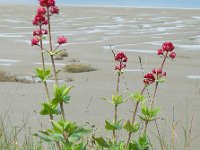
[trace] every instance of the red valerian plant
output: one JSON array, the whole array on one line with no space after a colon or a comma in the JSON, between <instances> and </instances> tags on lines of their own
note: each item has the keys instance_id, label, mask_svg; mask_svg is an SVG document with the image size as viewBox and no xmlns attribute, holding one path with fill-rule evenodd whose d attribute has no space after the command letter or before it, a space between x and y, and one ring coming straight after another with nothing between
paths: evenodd
<instances>
[{"instance_id":1,"label":"red valerian plant","mask_svg":"<svg viewBox=\"0 0 200 150\"><path fill-rule=\"evenodd\" d=\"M156 122L158 114L161 109L154 105L157 89L159 84L164 82L166 77L166 73L164 70L164 65L168 57L173 60L177 57L176 56L173 43L169 42L165 42L160 49L157 50L157 55L162 56L163 60L160 66L152 69L152 71L144 75L143 84L143 89L139 92L131 93L126 99L121 94L119 87L121 78L128 62L128 58L124 52L114 53L114 59L117 63L114 70L117 72L117 76L116 93L112 95L111 103L114 105L114 114L113 121L105 120L105 129L112 132L112 138L106 140L102 137L93 137L96 144L93 148L96 149L121 150L146 150L150 148L150 142L147 129L150 122L154 121ZM68 87L64 84L60 86L58 82L58 72L55 65L54 58L55 55L63 50L59 48L68 42L67 38L63 36L59 36L57 39L57 46L54 48L52 44L51 21L51 15L59 14L60 10L56 5L55 0L39 0L39 6L32 22L37 28L37 29L33 31L33 38L31 41L31 46L36 46L40 48L42 64L42 68L36 68L36 76L41 79L45 89L47 101L42 103L42 108L39 114L49 116L52 127L51 129L44 130L34 135L40 137L43 141L50 142L54 142L57 150L83 150L90 149L87 140L83 141L83 138L89 131L73 122L67 121L65 116L64 105L69 103L71 99L69 93L72 87ZM124 123L118 117L118 108L120 104L130 99L134 102L131 118ZM49 87L47 84L47 80L53 76L55 80L53 94L49 94ZM51 70L46 68L45 63L44 54L49 55L52 63L52 76L51 74ZM146 101L144 94L147 88L151 88L154 85L154 89L150 101ZM122 130L123 128L128 134L127 140L118 140L118 132ZM43 41L48 39L48 45L47 49L43 44ZM54 116L59 116L60 120L56 121ZM135 133L139 133L139 138L134 137ZM141 108L141 113L139 112L139 108ZM140 120L138 120L137 115L139 116ZM48 29L45 29L46 25ZM49 38L45 38L46 35ZM161 146L163 150L162 143Z\"/></svg>"},{"instance_id":2,"label":"red valerian plant","mask_svg":"<svg viewBox=\"0 0 200 150\"><path fill-rule=\"evenodd\" d=\"M92 137L98 143L99 147L97 148L103 148L111 150L115 149L120 150L146 150L150 148L150 142L147 135L147 130L148 124L152 121L157 121L157 116L160 110L160 108L154 106L155 97L159 83L163 83L165 81L166 73L163 69L167 58L171 58L174 59L176 55L174 51L174 45L170 42L166 42L162 44L162 48L157 51L157 55L163 56L163 60L160 67L157 69L153 68L152 71L144 75L144 79L143 80L144 86L140 92L136 92L130 95L128 98L124 99L122 95L119 94L119 80L124 68L126 67L126 63L128 59L124 52L120 52L115 55L114 52L115 60L119 63L114 67L118 74L116 94L112 96L111 104L112 102L115 106L114 113L114 117L113 122L106 120L105 123L106 123L105 128L107 130L111 130L113 133L112 139L106 140L102 137ZM135 103L132 110L133 114L130 120L127 121L124 125L118 117L118 105L129 99L130 99ZM145 98L144 93L148 87L152 86L155 85L153 96L149 102ZM120 141L118 140L118 136L116 131L120 131L121 129L125 129L128 133L127 141L124 140ZM140 108L138 104L142 104L141 109L141 114L139 114L138 109ZM140 134L138 139L133 136L136 133ZM141 120L137 122L137 114ZM150 107L148 104L150 101Z\"/></svg>"},{"instance_id":3,"label":"red valerian plant","mask_svg":"<svg viewBox=\"0 0 200 150\"><path fill-rule=\"evenodd\" d=\"M31 41L31 45L40 47L41 52L42 68L36 68L36 76L41 80L44 85L44 90L45 88L47 102L42 102L42 109L40 112L41 115L48 115L53 129L48 129L35 134L35 136L40 137L43 141L50 142L54 142L56 146L56 149L60 150L64 150L77 149L77 150L86 149L87 142L83 142L79 141L90 131L79 126L75 123L66 120L64 108L64 103L67 104L70 102L71 98L69 95L69 93L72 87L67 87L66 84L59 86L58 81L58 72L56 68L54 60L54 56L58 54L63 50L59 50L60 46L67 43L67 38L63 36L58 37L57 41L58 45L54 49L52 44L51 25L51 16L55 14L59 14L59 8L55 4L55 0L39 0L40 5L34 18L32 24L39 28L33 31L33 38ZM50 56L52 65L53 75L51 75L51 70L46 68L45 63L44 54L48 54ZM47 84L47 80L52 76L53 76L55 80L53 94L49 94L49 88ZM46 40L45 36L48 36L49 44L47 48L44 48L43 41ZM55 114L57 116L59 115L60 120L56 121L54 118ZM44 27L47 26L47 29ZM53 95L53 97L50 96Z\"/></svg>"}]
</instances>

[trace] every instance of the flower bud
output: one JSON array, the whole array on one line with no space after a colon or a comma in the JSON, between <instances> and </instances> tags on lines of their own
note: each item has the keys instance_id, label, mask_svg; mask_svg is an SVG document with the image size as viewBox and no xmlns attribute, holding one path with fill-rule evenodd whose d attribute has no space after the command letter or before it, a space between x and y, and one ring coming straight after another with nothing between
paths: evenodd
<instances>
[{"instance_id":1,"label":"flower bud","mask_svg":"<svg viewBox=\"0 0 200 150\"><path fill-rule=\"evenodd\" d=\"M165 42L162 46L162 48L163 50L168 52L169 51L173 51L174 49L174 45L170 42Z\"/></svg>"},{"instance_id":2,"label":"flower bud","mask_svg":"<svg viewBox=\"0 0 200 150\"><path fill-rule=\"evenodd\" d=\"M171 52L169 56L172 60L173 59L176 57L176 53L175 52Z\"/></svg>"},{"instance_id":3,"label":"flower bud","mask_svg":"<svg viewBox=\"0 0 200 150\"><path fill-rule=\"evenodd\" d=\"M37 11L38 14L45 14L46 13L46 9L43 7L39 7Z\"/></svg>"},{"instance_id":4,"label":"flower bud","mask_svg":"<svg viewBox=\"0 0 200 150\"><path fill-rule=\"evenodd\" d=\"M58 37L57 42L59 45L67 43L67 38L63 36L59 36L61 37Z\"/></svg>"},{"instance_id":5,"label":"flower bud","mask_svg":"<svg viewBox=\"0 0 200 150\"><path fill-rule=\"evenodd\" d=\"M158 49L157 51L157 55L163 55L163 49Z\"/></svg>"},{"instance_id":6,"label":"flower bud","mask_svg":"<svg viewBox=\"0 0 200 150\"><path fill-rule=\"evenodd\" d=\"M39 38L38 37L34 37L31 41L32 46L37 45L38 45L39 41Z\"/></svg>"},{"instance_id":7,"label":"flower bud","mask_svg":"<svg viewBox=\"0 0 200 150\"><path fill-rule=\"evenodd\" d=\"M51 13L54 14L59 14L59 8L56 6L52 6L50 10Z\"/></svg>"}]
</instances>

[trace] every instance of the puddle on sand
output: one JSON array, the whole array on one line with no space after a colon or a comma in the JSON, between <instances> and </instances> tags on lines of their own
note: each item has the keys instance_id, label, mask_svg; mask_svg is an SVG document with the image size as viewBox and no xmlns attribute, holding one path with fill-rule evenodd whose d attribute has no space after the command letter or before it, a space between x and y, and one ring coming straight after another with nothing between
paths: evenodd
<instances>
[{"instance_id":1,"label":"puddle on sand","mask_svg":"<svg viewBox=\"0 0 200 150\"><path fill-rule=\"evenodd\" d=\"M143 72L145 70L137 69L126 69L123 71L128 72Z\"/></svg>"},{"instance_id":2,"label":"puddle on sand","mask_svg":"<svg viewBox=\"0 0 200 150\"><path fill-rule=\"evenodd\" d=\"M187 78L190 79L199 80L200 79L200 75L188 75Z\"/></svg>"},{"instance_id":3,"label":"puddle on sand","mask_svg":"<svg viewBox=\"0 0 200 150\"><path fill-rule=\"evenodd\" d=\"M1 62L14 63L22 62L19 60L7 59L0 59L0 63Z\"/></svg>"}]
</instances>

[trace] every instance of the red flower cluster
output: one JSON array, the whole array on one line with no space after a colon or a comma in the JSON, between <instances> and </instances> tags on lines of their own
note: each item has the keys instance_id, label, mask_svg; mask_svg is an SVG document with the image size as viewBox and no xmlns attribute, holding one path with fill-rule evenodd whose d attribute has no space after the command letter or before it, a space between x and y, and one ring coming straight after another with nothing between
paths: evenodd
<instances>
[{"instance_id":1,"label":"red flower cluster","mask_svg":"<svg viewBox=\"0 0 200 150\"><path fill-rule=\"evenodd\" d=\"M163 72L162 69L158 68L160 69L153 69L152 72L148 73L145 75L144 76L144 80L143 81L145 85L148 85L154 83L155 81L160 79L161 78L166 76L166 72Z\"/></svg>"},{"instance_id":2,"label":"red flower cluster","mask_svg":"<svg viewBox=\"0 0 200 150\"><path fill-rule=\"evenodd\" d=\"M171 57L169 58L174 59L176 57L176 53L174 51L173 53L174 47L173 43L169 42L165 42L164 44L163 42L162 48L157 50L157 55L165 55L169 54L170 55L166 57Z\"/></svg>"},{"instance_id":3,"label":"red flower cluster","mask_svg":"<svg viewBox=\"0 0 200 150\"><path fill-rule=\"evenodd\" d=\"M38 37L34 37L31 41L32 46L37 45L38 45L40 40L39 39Z\"/></svg>"},{"instance_id":4,"label":"red flower cluster","mask_svg":"<svg viewBox=\"0 0 200 150\"><path fill-rule=\"evenodd\" d=\"M37 36L38 37L34 37L31 41L32 46L34 45L38 45L38 44L40 40L39 40L43 35L48 34L48 31L46 29L42 29L43 24L44 25L47 25L48 23L47 17L45 16L49 15L49 16L53 14L57 14L59 13L59 9L56 5L55 7L55 0L38 0L40 5L38 9L37 8L37 13L34 18L32 22L34 26L35 25L40 27L41 28L33 31L33 36ZM67 42L66 38L65 38L61 37L63 38L59 38L58 42L60 45L63 44Z\"/></svg>"},{"instance_id":5,"label":"red flower cluster","mask_svg":"<svg viewBox=\"0 0 200 150\"><path fill-rule=\"evenodd\" d=\"M45 29L40 29L42 30L37 29L33 31L33 36L40 36L48 34L48 31Z\"/></svg>"},{"instance_id":6,"label":"red flower cluster","mask_svg":"<svg viewBox=\"0 0 200 150\"><path fill-rule=\"evenodd\" d=\"M126 53L121 52L117 53L117 55L115 57L115 61L119 61L119 65L118 63L115 67L115 71L116 70L121 72L122 69L126 68L126 63L128 60L127 56L124 54Z\"/></svg>"},{"instance_id":7,"label":"red flower cluster","mask_svg":"<svg viewBox=\"0 0 200 150\"><path fill-rule=\"evenodd\" d=\"M44 7L48 7L55 6L55 0L39 0L39 4Z\"/></svg>"},{"instance_id":8,"label":"red flower cluster","mask_svg":"<svg viewBox=\"0 0 200 150\"><path fill-rule=\"evenodd\" d=\"M45 17L44 14L39 13L37 14L36 14L32 22L34 26L35 25L38 26L47 25L48 23L48 22Z\"/></svg>"},{"instance_id":9,"label":"red flower cluster","mask_svg":"<svg viewBox=\"0 0 200 150\"><path fill-rule=\"evenodd\" d=\"M50 9L51 14L59 14L59 8L56 6L52 6Z\"/></svg>"},{"instance_id":10,"label":"red flower cluster","mask_svg":"<svg viewBox=\"0 0 200 150\"><path fill-rule=\"evenodd\" d=\"M67 38L63 36L59 36L61 37L58 37L57 42L59 45L67 43Z\"/></svg>"},{"instance_id":11,"label":"red flower cluster","mask_svg":"<svg viewBox=\"0 0 200 150\"><path fill-rule=\"evenodd\" d=\"M151 84L155 82L155 78L153 73L149 73L145 75L144 76L144 80L143 81L145 85L147 85Z\"/></svg>"}]
</instances>

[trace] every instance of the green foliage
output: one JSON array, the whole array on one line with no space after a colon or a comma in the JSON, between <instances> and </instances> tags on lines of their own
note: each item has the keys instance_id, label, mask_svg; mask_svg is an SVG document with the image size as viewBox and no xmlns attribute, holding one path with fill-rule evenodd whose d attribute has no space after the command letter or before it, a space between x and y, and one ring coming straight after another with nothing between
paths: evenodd
<instances>
[{"instance_id":1,"label":"green foliage","mask_svg":"<svg viewBox=\"0 0 200 150\"><path fill-rule=\"evenodd\" d=\"M142 115L139 115L140 119L144 121L148 121L147 122L155 120L155 118L158 114L160 112L160 108L148 108L147 106L143 105L142 108Z\"/></svg>"},{"instance_id":2,"label":"green foliage","mask_svg":"<svg viewBox=\"0 0 200 150\"><path fill-rule=\"evenodd\" d=\"M36 76L42 80L44 82L45 81L50 77L51 73L50 69L45 70L41 68L36 68Z\"/></svg>"},{"instance_id":3,"label":"green foliage","mask_svg":"<svg viewBox=\"0 0 200 150\"><path fill-rule=\"evenodd\" d=\"M146 134L144 134L144 135L139 137L138 141L134 141L130 143L129 144L129 150L149 150L150 148L149 149L150 145L148 138Z\"/></svg>"},{"instance_id":4,"label":"green foliage","mask_svg":"<svg viewBox=\"0 0 200 150\"><path fill-rule=\"evenodd\" d=\"M157 82L160 83L164 83L166 79L164 78L160 78L160 80L159 78Z\"/></svg>"},{"instance_id":5,"label":"green foliage","mask_svg":"<svg viewBox=\"0 0 200 150\"><path fill-rule=\"evenodd\" d=\"M73 87L67 87L66 84L63 84L63 85L59 87L56 85L54 85L54 99L52 100L52 104L55 105L57 105L61 102L63 102L67 104L69 103L71 97L68 95L70 91L72 88Z\"/></svg>"},{"instance_id":6,"label":"green foliage","mask_svg":"<svg viewBox=\"0 0 200 150\"><path fill-rule=\"evenodd\" d=\"M124 125L124 129L128 131L128 132L135 133L139 130L140 126L140 124L139 123L135 123L133 126L130 122L131 121L126 121L128 122Z\"/></svg>"},{"instance_id":7,"label":"green foliage","mask_svg":"<svg viewBox=\"0 0 200 150\"><path fill-rule=\"evenodd\" d=\"M121 142L117 143L118 142L112 142L111 140L107 141L102 137L97 138L93 137L93 138L97 143L100 149L101 147L101 149L105 148L109 150L124 150L125 144L125 142Z\"/></svg>"},{"instance_id":8,"label":"green foliage","mask_svg":"<svg viewBox=\"0 0 200 150\"><path fill-rule=\"evenodd\" d=\"M138 92L134 93L130 95L131 99L136 101L139 102L145 102L146 101L145 97Z\"/></svg>"},{"instance_id":9,"label":"green foliage","mask_svg":"<svg viewBox=\"0 0 200 150\"><path fill-rule=\"evenodd\" d=\"M43 102L45 103L42 103L42 110L40 112L41 115L51 115L55 114L56 115L60 114L61 111L56 107L58 106L51 104L47 103Z\"/></svg>"},{"instance_id":10,"label":"green foliage","mask_svg":"<svg viewBox=\"0 0 200 150\"><path fill-rule=\"evenodd\" d=\"M122 127L121 120L116 122L117 123L110 123L109 121L105 120L106 126L105 124L105 129L108 130L118 130L122 129Z\"/></svg>"},{"instance_id":11,"label":"green foliage","mask_svg":"<svg viewBox=\"0 0 200 150\"><path fill-rule=\"evenodd\" d=\"M51 142L55 141L62 142L65 147L73 147L75 146L76 150L77 149L81 147L83 150L85 146L85 142L83 145L83 143L79 145L78 143L75 142L77 142L87 134L91 131L78 126L77 124L72 122L61 120L57 122L52 120L53 129L48 129L44 131L38 131L40 132L33 135L40 137L41 139L42 140L46 142ZM78 144L78 145L73 145L75 144Z\"/></svg>"},{"instance_id":12,"label":"green foliage","mask_svg":"<svg viewBox=\"0 0 200 150\"><path fill-rule=\"evenodd\" d=\"M93 139L97 142L100 147L104 147L109 148L109 145L103 137L95 138L94 136Z\"/></svg>"},{"instance_id":13,"label":"green foliage","mask_svg":"<svg viewBox=\"0 0 200 150\"><path fill-rule=\"evenodd\" d=\"M114 105L118 105L123 103L123 99L122 95L112 95L112 102Z\"/></svg>"}]
</instances>

